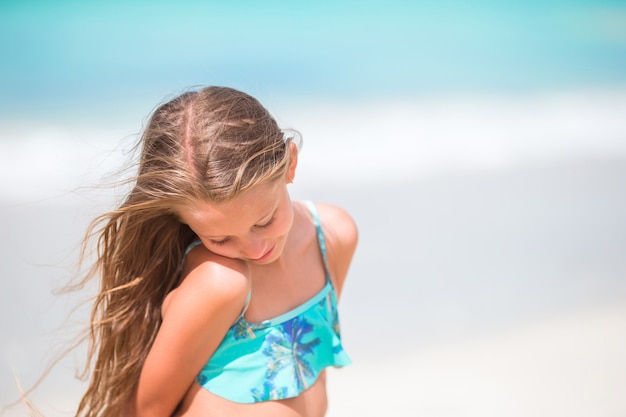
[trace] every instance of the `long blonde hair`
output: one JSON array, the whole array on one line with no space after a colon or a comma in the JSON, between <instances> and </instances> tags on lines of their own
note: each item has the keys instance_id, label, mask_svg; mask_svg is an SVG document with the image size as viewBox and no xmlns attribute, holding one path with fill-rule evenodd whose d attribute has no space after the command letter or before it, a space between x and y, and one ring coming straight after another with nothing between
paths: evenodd
<instances>
[{"instance_id":1,"label":"long blonde hair","mask_svg":"<svg viewBox=\"0 0 626 417\"><path fill-rule=\"evenodd\" d=\"M95 219L91 225L84 243L83 258L89 242L95 242L97 259L82 283L99 277L100 288L92 308L87 367L92 377L78 408L76 416L118 417L135 385L148 352L159 329L161 318L161 305L167 293L179 284L178 272L185 248L195 237L190 228L179 221L174 208L195 201L204 200L219 202L234 198L257 184L278 179L286 172L290 157L290 141L267 110L254 98L244 93L225 87L208 87L200 90L183 93L155 110L139 142L141 148L138 171L132 189L120 207Z\"/></svg>"}]
</instances>

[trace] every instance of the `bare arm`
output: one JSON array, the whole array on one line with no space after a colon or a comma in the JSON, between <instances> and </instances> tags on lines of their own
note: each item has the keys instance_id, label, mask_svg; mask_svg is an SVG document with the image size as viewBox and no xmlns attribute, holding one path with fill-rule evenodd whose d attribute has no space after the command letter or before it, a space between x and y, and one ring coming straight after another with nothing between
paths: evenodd
<instances>
[{"instance_id":1,"label":"bare arm","mask_svg":"<svg viewBox=\"0 0 626 417\"><path fill-rule=\"evenodd\" d=\"M247 270L239 261L224 259L208 253L205 248L194 250L195 254L189 262L195 263L181 285L173 292L164 305L163 321L143 367L137 386L130 399L124 417L170 417L200 371L217 348L229 328L241 312L249 289Z\"/></svg>"}]
</instances>

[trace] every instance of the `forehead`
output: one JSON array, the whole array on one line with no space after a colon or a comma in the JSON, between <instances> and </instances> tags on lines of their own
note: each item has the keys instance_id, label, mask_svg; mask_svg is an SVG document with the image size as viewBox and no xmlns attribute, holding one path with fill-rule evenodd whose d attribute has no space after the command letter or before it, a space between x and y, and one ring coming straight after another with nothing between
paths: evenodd
<instances>
[{"instance_id":1,"label":"forehead","mask_svg":"<svg viewBox=\"0 0 626 417\"><path fill-rule=\"evenodd\" d=\"M177 210L182 221L190 226L193 231L200 236L215 237L236 235L247 232L251 227L268 218L279 204L283 192L287 192L284 184L278 183L262 184L254 187L245 193L230 200L218 203L203 201L199 201L189 205L181 207Z\"/></svg>"}]
</instances>

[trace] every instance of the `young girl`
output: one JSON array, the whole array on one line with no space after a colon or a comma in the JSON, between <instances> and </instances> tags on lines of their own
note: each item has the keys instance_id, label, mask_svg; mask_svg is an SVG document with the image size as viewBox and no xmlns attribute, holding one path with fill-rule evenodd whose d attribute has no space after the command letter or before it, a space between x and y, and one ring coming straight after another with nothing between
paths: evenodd
<instances>
[{"instance_id":1,"label":"young girl","mask_svg":"<svg viewBox=\"0 0 626 417\"><path fill-rule=\"evenodd\" d=\"M337 206L291 201L286 186L294 180L298 158L298 147L279 127L264 107L253 97L229 88L211 87L182 94L156 109L141 139L139 169L133 189L119 208L98 218L90 230L97 238L98 257L91 274L100 276L100 290L92 311L89 359L93 366L91 381L77 411L78 416L274 416L324 416L326 408L325 367L347 365L350 361L341 343L336 305L357 243L357 228L349 215Z\"/></svg>"}]
</instances>

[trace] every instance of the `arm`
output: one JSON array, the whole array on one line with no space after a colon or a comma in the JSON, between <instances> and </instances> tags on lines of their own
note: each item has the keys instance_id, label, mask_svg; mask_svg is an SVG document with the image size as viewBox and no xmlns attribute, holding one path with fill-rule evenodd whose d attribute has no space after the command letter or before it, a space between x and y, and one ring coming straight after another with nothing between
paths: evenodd
<instances>
[{"instance_id":1,"label":"arm","mask_svg":"<svg viewBox=\"0 0 626 417\"><path fill-rule=\"evenodd\" d=\"M249 290L246 266L239 261L222 258L211 254L202 247L191 252L187 264L191 264L190 271L180 286L171 294L163 308L163 320L155 341L148 354L136 388L132 394L126 409L125 417L139 416L144 417L171 416L193 382L200 369L204 366L218 346L231 325L240 314Z\"/></svg>"},{"instance_id":2,"label":"arm","mask_svg":"<svg viewBox=\"0 0 626 417\"><path fill-rule=\"evenodd\" d=\"M358 229L353 219L346 211L339 207L325 204L315 204L317 205L325 236L327 247L327 253L330 271L338 296L340 296L342 288L350 266L356 247L358 240Z\"/></svg>"}]
</instances>

